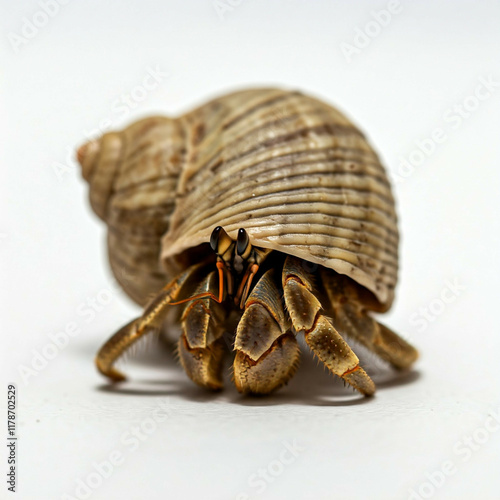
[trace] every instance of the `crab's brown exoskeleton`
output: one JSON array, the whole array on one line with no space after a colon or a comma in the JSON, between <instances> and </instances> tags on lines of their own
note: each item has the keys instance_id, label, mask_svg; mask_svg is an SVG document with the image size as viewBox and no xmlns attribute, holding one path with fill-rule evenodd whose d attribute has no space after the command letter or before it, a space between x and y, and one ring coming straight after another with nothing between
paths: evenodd
<instances>
[{"instance_id":1,"label":"crab's brown exoskeleton","mask_svg":"<svg viewBox=\"0 0 500 500\"><path fill-rule=\"evenodd\" d=\"M102 346L95 361L100 372L115 382L125 379L113 364L139 338L177 321L183 329L177 344L180 361L192 381L211 390L222 388L223 357L229 349L225 332L236 316L237 322L229 347L234 351L233 371L235 384L240 393L267 394L288 382L297 367L300 352L295 335L303 333L306 343L328 369L365 395L373 395L375 386L342 335L352 337L398 369L408 369L417 357L416 349L370 316L370 311L386 312L392 304L398 269L398 230L393 198L383 165L360 131L336 109L301 93L272 89L253 89L222 96L179 118L150 117L84 145L77 151L84 177L89 183L92 208L108 225L109 258L114 275L131 298L146 308L141 316L123 327Z\"/></svg>"}]
</instances>

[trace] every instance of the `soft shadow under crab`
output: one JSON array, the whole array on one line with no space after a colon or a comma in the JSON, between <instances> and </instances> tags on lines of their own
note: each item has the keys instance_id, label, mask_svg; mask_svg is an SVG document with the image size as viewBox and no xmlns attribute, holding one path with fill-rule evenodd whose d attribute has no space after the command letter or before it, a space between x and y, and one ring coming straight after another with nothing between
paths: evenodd
<instances>
[{"instance_id":1,"label":"soft shadow under crab","mask_svg":"<svg viewBox=\"0 0 500 500\"><path fill-rule=\"evenodd\" d=\"M239 392L246 394L269 394L286 384L294 374L298 366L300 351L296 338L297 334L303 334L306 342L317 358L334 374L366 396L374 395L375 384L360 364L359 359L338 331L350 336L398 370L408 369L418 356L417 351L403 339L368 315L369 311L380 311L380 305L372 294L349 278L334 271L282 253L252 246L245 230L241 228L234 242L220 226L214 229L209 243L216 257L208 255L207 260L190 266L162 289L146 308L142 316L128 323L106 342L97 354L96 363L100 372L114 382L125 380L125 376L114 368L115 361L141 337L161 328L171 307L185 304L181 318L182 332L178 342L179 359L189 377L198 385L208 389L219 390L223 385L223 362L228 345L223 337L230 315L238 314L239 318L232 346L235 353L233 364L233 380Z\"/></svg>"},{"instance_id":2,"label":"soft shadow under crab","mask_svg":"<svg viewBox=\"0 0 500 500\"><path fill-rule=\"evenodd\" d=\"M296 404L305 404L309 406L334 407L356 406L370 402L371 398L364 397L357 391L334 376L327 370L321 368L317 359L305 352L294 378L281 390L257 397L248 397L239 393L229 385L224 391L208 391L193 383L178 371L179 365L172 353L172 344L162 337L162 341L156 344L156 350L141 352L134 360L133 367L155 370L156 375L149 375L141 369L142 375L138 374L126 384L107 382L96 386L97 391L124 397L174 397L194 403L204 403L216 400L235 405L255 407L269 407ZM384 362L379 361L362 346L355 344L356 351L376 383L377 387L389 391L415 382L421 377L417 370L394 371ZM230 360L228 355L224 363L224 380L230 382ZM307 349L303 339L298 338L301 348ZM164 371L165 377L159 374Z\"/></svg>"}]
</instances>

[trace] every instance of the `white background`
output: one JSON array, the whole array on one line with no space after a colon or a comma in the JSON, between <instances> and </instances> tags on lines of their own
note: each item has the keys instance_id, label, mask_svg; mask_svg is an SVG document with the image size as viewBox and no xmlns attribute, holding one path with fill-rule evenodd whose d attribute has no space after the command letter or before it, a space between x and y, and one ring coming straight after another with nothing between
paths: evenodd
<instances>
[{"instance_id":1,"label":"white background","mask_svg":"<svg viewBox=\"0 0 500 500\"><path fill-rule=\"evenodd\" d=\"M500 2L403 2L384 27L374 23L374 13L389 7L384 0L368 2L231 0L217 2L90 1L56 5L48 18L39 3L2 1L2 33L0 258L1 262L2 408L8 381L18 385L18 492L16 498L5 489L6 457L2 451L0 497L30 499L84 498L83 482L90 482L89 499L226 499L247 498L266 499L500 499L500 424L492 418L500 412L499 244ZM398 377L368 357L367 363L379 389L374 399L362 399L317 366L305 349L300 370L286 388L270 398L250 399L239 396L228 380L226 391L215 396L193 386L170 355L159 346L151 357L131 361L126 367L133 381L116 391L95 372L93 357L100 344L123 323L141 312L115 286L106 259L105 228L89 208L87 189L74 160L73 150L99 129L115 129L151 113L179 114L222 92L256 84L301 89L340 107L362 128L380 153L393 178L402 234L400 278L396 303L384 321L419 348L421 357L412 373ZM50 337L74 323L79 332L54 354ZM157 87L143 96L138 88L151 68L163 73ZM121 461L105 479L95 473L95 464L106 461L120 453ZM428 145L438 127L446 136L440 144ZM477 87L483 79L493 82L489 95ZM298 456L282 453L286 444L295 444ZM400 160L412 156L416 166L403 169ZM141 96L126 107L119 103L127 95ZM417 141L427 141L427 154L418 153ZM140 438L130 439L136 427L143 429ZM100 311L86 313L94 299ZM257 479L261 468L270 480ZM42 351L55 357L40 361ZM461 118L457 106L469 108ZM477 90L484 99L471 98ZM167 409L154 413L160 403ZM362 40L366 28L372 35Z\"/></svg>"}]
</instances>

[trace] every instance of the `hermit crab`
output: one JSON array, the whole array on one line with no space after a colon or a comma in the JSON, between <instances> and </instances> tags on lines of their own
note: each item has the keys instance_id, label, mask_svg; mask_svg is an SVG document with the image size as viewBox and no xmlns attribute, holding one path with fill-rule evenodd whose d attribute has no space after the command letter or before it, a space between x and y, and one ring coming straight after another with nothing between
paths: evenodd
<instances>
[{"instance_id":1,"label":"hermit crab","mask_svg":"<svg viewBox=\"0 0 500 500\"><path fill-rule=\"evenodd\" d=\"M178 355L186 373L195 383L209 389L222 389L225 354L233 351L233 380L240 393L267 394L289 382L300 359L296 335L303 334L306 343L326 368L365 395L372 395L376 387L343 337L351 337L398 369L410 368L418 352L403 339L370 316L370 312L386 312L393 302L398 266L398 232L394 201L384 168L361 132L339 110L299 92L268 88L244 90L217 98L178 118L152 117L136 122L119 132L108 133L80 147L77 154L84 178L89 182L92 209L107 223L109 256L113 272L127 294L145 308L143 314L123 327L103 345L96 357L97 370L113 381L125 380L114 364L137 340L155 331L177 331Z\"/></svg>"}]
</instances>

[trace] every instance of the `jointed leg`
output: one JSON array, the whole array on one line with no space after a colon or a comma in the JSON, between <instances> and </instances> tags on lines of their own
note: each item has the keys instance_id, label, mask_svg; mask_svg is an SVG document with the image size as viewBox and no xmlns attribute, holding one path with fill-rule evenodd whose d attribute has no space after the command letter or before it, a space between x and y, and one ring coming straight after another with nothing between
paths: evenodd
<instances>
[{"instance_id":1,"label":"jointed leg","mask_svg":"<svg viewBox=\"0 0 500 500\"><path fill-rule=\"evenodd\" d=\"M165 286L146 308L141 317L133 320L118 331L102 346L97 355L95 362L99 371L114 382L122 381L127 378L112 366L115 362L129 347L146 334L161 328L162 323L168 310L168 305L184 294L189 295L194 287L198 282L205 269L205 264L197 264L190 267Z\"/></svg>"},{"instance_id":2,"label":"jointed leg","mask_svg":"<svg viewBox=\"0 0 500 500\"><path fill-rule=\"evenodd\" d=\"M360 392L366 395L372 395L375 391L375 386L372 380L360 366L357 357L326 317L321 312L322 306L314 294L314 276L301 265L301 260L290 256L286 258L283 270L283 286L286 305L296 331L304 331L305 339L308 345L318 357L329 369L333 373L341 377Z\"/></svg>"},{"instance_id":3,"label":"jointed leg","mask_svg":"<svg viewBox=\"0 0 500 500\"><path fill-rule=\"evenodd\" d=\"M289 330L289 326L283 308L280 291L273 280L273 270L265 273L255 286L245 303L245 310L238 326L235 341L234 379L237 389L243 393L267 394L287 383L294 373L299 359L299 347L294 336Z\"/></svg>"},{"instance_id":4,"label":"jointed leg","mask_svg":"<svg viewBox=\"0 0 500 500\"><path fill-rule=\"evenodd\" d=\"M321 269L321 276L334 317L334 323L339 330L357 340L369 349L398 369L408 369L418 357L418 351L391 330L370 317L364 305L366 299L360 294L364 294L348 277L340 275L329 270Z\"/></svg>"},{"instance_id":5,"label":"jointed leg","mask_svg":"<svg viewBox=\"0 0 500 500\"><path fill-rule=\"evenodd\" d=\"M188 303L182 317L182 326L183 332L179 340L179 354L180 360L187 374L194 382L203 387L216 390L223 387L222 373L223 356L226 351L222 337L224 333L224 322L226 314L222 305L215 301L208 298L201 298ZM211 272L196 291L195 295L207 292L216 293L219 284L216 272Z\"/></svg>"}]
</instances>

